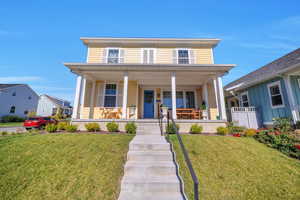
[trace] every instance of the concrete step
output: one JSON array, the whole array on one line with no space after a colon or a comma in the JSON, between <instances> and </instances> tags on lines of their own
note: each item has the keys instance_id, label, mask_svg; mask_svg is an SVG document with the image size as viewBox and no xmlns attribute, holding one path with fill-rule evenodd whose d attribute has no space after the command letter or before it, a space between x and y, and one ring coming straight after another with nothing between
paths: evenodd
<instances>
[{"instance_id":1,"label":"concrete step","mask_svg":"<svg viewBox=\"0 0 300 200\"><path fill-rule=\"evenodd\" d=\"M170 149L170 145L166 143L156 143L152 142L147 144L145 143L131 143L129 146L129 150L134 151L148 151L146 150L153 151L169 151Z\"/></svg>"},{"instance_id":2,"label":"concrete step","mask_svg":"<svg viewBox=\"0 0 300 200\"><path fill-rule=\"evenodd\" d=\"M128 161L125 165L124 171L126 175L126 176L137 177L144 179L144 178L151 177L159 177L168 176L176 174L176 168L173 162L171 161L164 161L156 162L158 161L150 162L142 162Z\"/></svg>"},{"instance_id":3,"label":"concrete step","mask_svg":"<svg viewBox=\"0 0 300 200\"><path fill-rule=\"evenodd\" d=\"M127 176L125 175L122 180L122 185L121 190L125 192L137 192L141 193L146 192L170 192L168 193L176 192L180 192L180 183L177 176L176 175L157 177L143 178Z\"/></svg>"},{"instance_id":4,"label":"concrete step","mask_svg":"<svg viewBox=\"0 0 300 200\"><path fill-rule=\"evenodd\" d=\"M184 199L181 193L177 192L173 193L165 192L145 192L141 193L123 192L123 190L120 194L119 199L117 200L184 200Z\"/></svg>"},{"instance_id":5,"label":"concrete step","mask_svg":"<svg viewBox=\"0 0 300 200\"><path fill-rule=\"evenodd\" d=\"M154 143L152 142L159 143L167 143L167 142L164 136L156 135L136 135L132 141L129 143Z\"/></svg>"},{"instance_id":6,"label":"concrete step","mask_svg":"<svg viewBox=\"0 0 300 200\"><path fill-rule=\"evenodd\" d=\"M130 161L142 161L146 162L151 161L171 161L173 160L172 155L173 154L169 151L129 151L127 155L127 160Z\"/></svg>"}]
</instances>

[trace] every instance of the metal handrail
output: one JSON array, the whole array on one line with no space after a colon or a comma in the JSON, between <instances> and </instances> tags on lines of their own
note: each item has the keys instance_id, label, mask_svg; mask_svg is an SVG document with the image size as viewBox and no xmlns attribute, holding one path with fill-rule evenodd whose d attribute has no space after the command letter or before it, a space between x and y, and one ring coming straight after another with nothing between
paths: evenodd
<instances>
[{"instance_id":1,"label":"metal handrail","mask_svg":"<svg viewBox=\"0 0 300 200\"><path fill-rule=\"evenodd\" d=\"M178 140L187 166L188 166L189 171L193 181L194 189L194 200L199 200L199 183L198 179L194 170L186 149L183 142L181 137L179 133L175 122L172 116L171 114L170 116L170 109L167 113L167 125L169 128L170 120L171 120L173 128L174 129ZM162 125L163 123L163 118L162 111L160 108L159 124L160 122L161 130L162 135L163 133ZM166 138L169 142L169 135L167 131L166 132Z\"/></svg>"}]
</instances>

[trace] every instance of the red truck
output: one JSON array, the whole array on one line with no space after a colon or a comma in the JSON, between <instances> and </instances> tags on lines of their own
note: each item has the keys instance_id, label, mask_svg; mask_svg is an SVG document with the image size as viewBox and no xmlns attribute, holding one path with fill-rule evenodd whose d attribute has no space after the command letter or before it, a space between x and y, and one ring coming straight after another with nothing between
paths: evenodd
<instances>
[{"instance_id":1,"label":"red truck","mask_svg":"<svg viewBox=\"0 0 300 200\"><path fill-rule=\"evenodd\" d=\"M28 119L24 121L23 125L27 130L35 128L37 129L41 129L45 127L47 124L52 123L56 124L57 122L56 120L49 117L32 117L28 118Z\"/></svg>"}]
</instances>

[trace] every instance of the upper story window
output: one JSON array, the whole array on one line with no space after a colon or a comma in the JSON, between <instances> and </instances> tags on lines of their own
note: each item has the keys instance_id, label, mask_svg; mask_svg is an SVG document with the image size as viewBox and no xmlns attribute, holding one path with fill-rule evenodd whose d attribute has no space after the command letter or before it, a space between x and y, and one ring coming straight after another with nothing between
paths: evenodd
<instances>
[{"instance_id":1,"label":"upper story window","mask_svg":"<svg viewBox=\"0 0 300 200\"><path fill-rule=\"evenodd\" d=\"M147 64L153 64L154 62L155 53L155 49L142 49L142 63Z\"/></svg>"},{"instance_id":2,"label":"upper story window","mask_svg":"<svg viewBox=\"0 0 300 200\"><path fill-rule=\"evenodd\" d=\"M15 106L11 106L10 111L10 113L13 113L11 114L15 113L16 107Z\"/></svg>"},{"instance_id":3,"label":"upper story window","mask_svg":"<svg viewBox=\"0 0 300 200\"><path fill-rule=\"evenodd\" d=\"M174 49L173 56L173 63L178 64L194 64L194 54L192 50L190 49L176 49L175 51Z\"/></svg>"},{"instance_id":4,"label":"upper story window","mask_svg":"<svg viewBox=\"0 0 300 200\"><path fill-rule=\"evenodd\" d=\"M116 107L117 101L117 85L115 84L107 84L105 85L105 89L104 94L105 92L104 99L104 107Z\"/></svg>"},{"instance_id":5,"label":"upper story window","mask_svg":"<svg viewBox=\"0 0 300 200\"><path fill-rule=\"evenodd\" d=\"M240 97L240 103L242 107L249 107L249 101L248 92L245 92L241 94Z\"/></svg>"},{"instance_id":6,"label":"upper story window","mask_svg":"<svg viewBox=\"0 0 300 200\"><path fill-rule=\"evenodd\" d=\"M118 63L122 63L123 61L123 50L122 50L118 48L108 48L106 54L107 55L106 58L106 63L110 63L113 64Z\"/></svg>"},{"instance_id":7,"label":"upper story window","mask_svg":"<svg viewBox=\"0 0 300 200\"><path fill-rule=\"evenodd\" d=\"M14 92L13 91L12 96L16 96L16 92Z\"/></svg>"},{"instance_id":8,"label":"upper story window","mask_svg":"<svg viewBox=\"0 0 300 200\"><path fill-rule=\"evenodd\" d=\"M30 96L29 95L28 100L31 100L33 98Z\"/></svg>"},{"instance_id":9,"label":"upper story window","mask_svg":"<svg viewBox=\"0 0 300 200\"><path fill-rule=\"evenodd\" d=\"M268 85L268 89L271 105L272 108L277 108L284 107L284 102L283 98L282 93L280 82L281 81L276 81L276 82L269 84Z\"/></svg>"}]
</instances>

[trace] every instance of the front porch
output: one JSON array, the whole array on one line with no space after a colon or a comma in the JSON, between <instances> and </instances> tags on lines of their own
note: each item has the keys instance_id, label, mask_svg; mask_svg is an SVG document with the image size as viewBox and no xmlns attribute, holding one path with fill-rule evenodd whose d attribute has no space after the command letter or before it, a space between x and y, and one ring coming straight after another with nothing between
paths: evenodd
<instances>
[{"instance_id":1,"label":"front porch","mask_svg":"<svg viewBox=\"0 0 300 200\"><path fill-rule=\"evenodd\" d=\"M116 72L100 71L85 72L81 72L77 79L77 86L74 104L73 121L84 120L103 120L108 119L121 120L157 119L160 106L163 105L172 110L172 115L174 119L183 120L226 120L225 106L223 93L221 76L219 73L206 71L198 72L158 72L120 71Z\"/></svg>"}]
</instances>

